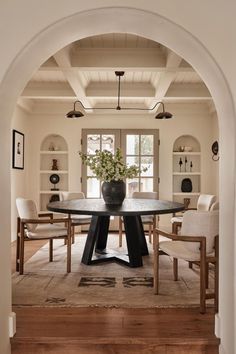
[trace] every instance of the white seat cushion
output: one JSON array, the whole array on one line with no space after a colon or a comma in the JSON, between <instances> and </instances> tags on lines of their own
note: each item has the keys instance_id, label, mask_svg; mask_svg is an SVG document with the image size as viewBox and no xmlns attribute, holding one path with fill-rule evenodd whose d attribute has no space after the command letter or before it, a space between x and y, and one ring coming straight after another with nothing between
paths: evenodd
<instances>
[{"instance_id":1,"label":"white seat cushion","mask_svg":"<svg viewBox=\"0 0 236 354\"><path fill-rule=\"evenodd\" d=\"M154 218L153 215L144 215L140 217L142 218L141 219L143 223L153 223Z\"/></svg>"},{"instance_id":2,"label":"white seat cushion","mask_svg":"<svg viewBox=\"0 0 236 354\"><path fill-rule=\"evenodd\" d=\"M52 238L62 236L67 236L67 228L61 226L56 224L40 224L38 225L37 225L36 229L32 231L27 231L26 229L26 236L31 239L37 239Z\"/></svg>"},{"instance_id":3,"label":"white seat cushion","mask_svg":"<svg viewBox=\"0 0 236 354\"><path fill-rule=\"evenodd\" d=\"M176 258L182 259L188 261L200 261L200 251L196 252L192 252L185 246L189 243L186 242L180 241L163 241L159 243L159 248L170 256ZM209 256L213 256L214 254L215 253L210 253L206 255Z\"/></svg>"},{"instance_id":4,"label":"white seat cushion","mask_svg":"<svg viewBox=\"0 0 236 354\"><path fill-rule=\"evenodd\" d=\"M171 223L178 222L182 223L183 219L183 217L181 216L177 217L177 216L171 218Z\"/></svg>"},{"instance_id":5,"label":"white seat cushion","mask_svg":"<svg viewBox=\"0 0 236 354\"><path fill-rule=\"evenodd\" d=\"M85 224L89 224L91 222L92 218L91 216L87 215L80 215L76 214L78 215L72 215L72 224L78 224L76 223Z\"/></svg>"}]
</instances>

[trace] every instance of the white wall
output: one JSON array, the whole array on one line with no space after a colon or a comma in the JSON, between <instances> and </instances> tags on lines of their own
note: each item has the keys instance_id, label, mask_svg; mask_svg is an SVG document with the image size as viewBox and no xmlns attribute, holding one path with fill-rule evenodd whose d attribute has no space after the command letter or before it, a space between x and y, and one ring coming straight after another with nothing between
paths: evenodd
<instances>
[{"instance_id":1,"label":"white wall","mask_svg":"<svg viewBox=\"0 0 236 354\"><path fill-rule=\"evenodd\" d=\"M201 148L201 191L204 193L210 193L218 195L217 185L219 181L214 172L215 166L211 158L211 145L215 138L215 127L217 124L217 116L212 117L208 110L207 105L203 104L183 104L167 104L166 109L173 113L174 117L170 120L155 120L153 114L127 116L121 113L112 115L101 115L90 114L82 118L75 120L69 120L64 117L65 113L71 108L65 104L64 110L60 107L61 112L50 114L46 114L47 110L53 112L53 107L44 106L39 104L35 109L44 113L31 114L22 117L21 111L19 111L19 117L18 126L21 131L27 131L27 140L26 153L28 156L30 174L25 175L14 172L14 176L19 178L14 180L15 184L15 192L12 196L14 204L16 196L26 196L35 200L40 206L39 199L40 180L39 176L40 156L40 146L45 137L50 134L58 134L64 137L68 143L69 155L69 190L74 191L79 191L81 187L80 179L81 175L81 161L78 155L78 151L80 150L81 132L83 128L90 128L147 129L159 129L160 145L159 153L160 199L172 200L172 154L174 141L181 135L192 135L199 141ZM170 226L170 215L161 217L160 225ZM15 219L13 219L13 231L15 226Z\"/></svg>"},{"instance_id":2,"label":"white wall","mask_svg":"<svg viewBox=\"0 0 236 354\"><path fill-rule=\"evenodd\" d=\"M18 169L11 169L11 226L12 224L11 233L11 240L16 240L16 220L17 216L16 205L16 201L15 203L17 197L26 197L29 192L29 182L30 177L29 170L29 158L30 154L29 137L30 126L29 121L30 123L29 117L27 113L17 106L14 113L12 123L12 128L24 134L24 143L25 147L24 162L24 170Z\"/></svg>"},{"instance_id":3,"label":"white wall","mask_svg":"<svg viewBox=\"0 0 236 354\"><path fill-rule=\"evenodd\" d=\"M0 206L1 220L0 231L5 237L0 239L0 275L1 289L0 308L0 326L1 330L0 352L9 353L9 340L7 335L8 315L10 308L10 275L9 271L10 247L10 145L11 141L10 122L17 98L34 71L51 55L72 41L90 35L113 32L125 32L134 33L162 43L186 59L202 76L213 96L219 118L221 157L219 164L220 168L220 200L221 204L220 227L222 251L220 255L220 309L219 309L221 344L220 353L233 354L236 347L235 333L236 309L235 255L236 251L235 240L235 145L236 136L235 131L236 73L235 69L236 55L235 37L236 25L234 20L236 4L232 0L226 4L221 0L214 2L207 0L203 3L192 0L181 0L175 4L167 0L136 0L106 0L85 2L81 0L66 0L37 1L23 0L19 2L1 2L0 25L1 62L0 67L0 144L3 168L0 175L0 191L3 202ZM93 12L85 12L93 8ZM14 27L8 24L14 22Z\"/></svg>"}]
</instances>

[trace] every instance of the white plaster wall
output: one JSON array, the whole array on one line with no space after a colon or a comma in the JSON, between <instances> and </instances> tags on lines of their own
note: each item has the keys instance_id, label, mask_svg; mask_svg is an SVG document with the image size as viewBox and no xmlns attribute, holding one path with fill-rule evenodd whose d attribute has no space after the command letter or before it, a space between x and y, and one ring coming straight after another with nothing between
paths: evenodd
<instances>
[{"instance_id":1,"label":"white plaster wall","mask_svg":"<svg viewBox=\"0 0 236 354\"><path fill-rule=\"evenodd\" d=\"M221 151L220 168L220 200L222 208L220 230L224 237L220 259L220 308L219 317L221 321L221 353L234 354L235 343L234 330L236 314L235 309L235 256L236 251L234 237L235 224L234 220L235 200L235 112L233 104L236 100L236 73L235 69L236 55L235 37L236 25L234 20L236 3L232 1L228 2L207 0L203 3L192 0L181 0L175 3L164 0L136 0L100 0L92 0L85 2L81 0L57 0L33 2L29 0L19 2L0 2L0 36L1 52L0 75L0 145L2 156L2 166L6 166L0 173L0 192L5 204L0 205L1 220L0 231L6 236L0 239L0 278L2 291L0 301L0 322L1 334L0 351L5 354L9 353L9 341L7 335L8 314L10 310L10 274L8 270L10 254L10 178L10 121L15 103L18 96L35 69L57 50L80 36L99 33L126 31L139 34L161 42L185 58L201 73L214 98L220 122L219 126ZM77 13L88 9L108 6L133 7L147 11L144 16L131 9L122 10L112 9L105 18L99 17L97 11L93 12L97 19L83 13L83 20L78 21ZM75 14L75 21L67 16ZM14 22L14 27L8 24Z\"/></svg>"},{"instance_id":2,"label":"white plaster wall","mask_svg":"<svg viewBox=\"0 0 236 354\"><path fill-rule=\"evenodd\" d=\"M11 240L16 240L16 217L17 219L16 201L15 203L17 197L27 197L29 188L30 173L29 172L29 162L30 150L28 142L29 142L29 131L30 127L28 114L25 113L22 109L17 106L13 116L12 124L12 128L19 131L24 134L25 153L24 156L24 170L18 169L11 169L11 226L12 224L11 231Z\"/></svg>"},{"instance_id":3,"label":"white plaster wall","mask_svg":"<svg viewBox=\"0 0 236 354\"><path fill-rule=\"evenodd\" d=\"M166 109L174 114L174 118L170 120L155 120L153 114L127 116L121 112L112 115L90 114L77 120L69 120L64 117L65 113L72 107L65 105L63 113L61 112L62 108L60 105L60 112L52 115L43 113L31 114L28 118L29 138L29 164L30 174L25 182L27 187L24 193L37 202L39 208L39 194L40 178L39 174L40 158L39 152L41 143L46 136L50 134L58 134L63 136L66 140L68 144L69 156L69 190L74 191L81 189L80 179L81 175L81 166L78 152L81 148L80 144L81 138L81 131L85 128L92 128L137 129L159 129L160 145L159 153L160 199L172 200L172 154L174 141L181 135L192 135L199 141L201 148L201 191L204 193L210 193L218 195L217 184L214 172L214 164L211 158L211 146L215 132L214 128L216 124L217 117L212 118L205 104L183 104L167 104ZM160 226L170 227L170 215L166 216L161 216ZM38 104L37 111L46 111L46 109L53 112L53 108ZM22 130L26 122L24 120Z\"/></svg>"}]
</instances>

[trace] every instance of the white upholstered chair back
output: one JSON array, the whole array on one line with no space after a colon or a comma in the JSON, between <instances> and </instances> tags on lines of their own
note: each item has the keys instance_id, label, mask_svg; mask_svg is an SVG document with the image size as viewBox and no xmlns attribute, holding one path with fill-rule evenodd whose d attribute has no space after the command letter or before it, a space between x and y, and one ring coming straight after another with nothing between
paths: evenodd
<instances>
[{"instance_id":1,"label":"white upholstered chair back","mask_svg":"<svg viewBox=\"0 0 236 354\"><path fill-rule=\"evenodd\" d=\"M85 199L85 196L83 192L60 192L60 200L62 201L78 199Z\"/></svg>"},{"instance_id":2,"label":"white upholstered chair back","mask_svg":"<svg viewBox=\"0 0 236 354\"><path fill-rule=\"evenodd\" d=\"M215 236L219 234L219 210L209 211L203 211L189 210L184 213L181 231L181 235L186 236L206 236L206 253L208 254L212 252L214 247L214 240ZM199 252L199 244L190 242L185 242L185 247L189 249L192 252Z\"/></svg>"},{"instance_id":3,"label":"white upholstered chair back","mask_svg":"<svg viewBox=\"0 0 236 354\"><path fill-rule=\"evenodd\" d=\"M133 192L132 197L132 198L141 199L158 199L158 192Z\"/></svg>"},{"instance_id":4,"label":"white upholstered chair back","mask_svg":"<svg viewBox=\"0 0 236 354\"><path fill-rule=\"evenodd\" d=\"M38 214L35 202L33 200L21 198L17 198L16 200L16 204L19 217L22 219L36 219L38 218ZM27 224L27 228L29 231L33 231L36 229L37 225L38 224Z\"/></svg>"},{"instance_id":5,"label":"white upholstered chair back","mask_svg":"<svg viewBox=\"0 0 236 354\"><path fill-rule=\"evenodd\" d=\"M216 202L216 197L215 195L201 194L200 195L197 202L197 210L202 211L209 211L213 203Z\"/></svg>"}]
</instances>

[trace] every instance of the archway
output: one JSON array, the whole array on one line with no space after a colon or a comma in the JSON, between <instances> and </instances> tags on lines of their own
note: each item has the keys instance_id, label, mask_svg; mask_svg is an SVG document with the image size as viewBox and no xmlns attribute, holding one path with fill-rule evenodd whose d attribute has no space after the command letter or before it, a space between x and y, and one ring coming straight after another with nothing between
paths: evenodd
<instances>
[{"instance_id":1,"label":"archway","mask_svg":"<svg viewBox=\"0 0 236 354\"><path fill-rule=\"evenodd\" d=\"M221 206L220 233L229 236L220 242L224 246L220 258L220 309L219 316L221 323L221 330L220 334L225 352L232 352L233 344L234 322L233 312L234 306L234 283L233 274L234 264L233 260L234 244L234 198L234 167L235 155L234 142L235 138L234 127L235 115L232 98L222 73L211 56L201 43L189 33L163 17L150 13L133 9L121 8L105 8L76 14L70 17L61 19L42 32L23 48L9 68L0 87L0 106L2 114L0 123L1 131L1 140L0 144L3 158L2 164L9 167L10 155L10 122L17 98L31 76L34 70L51 55L71 42L82 38L103 33L120 32L134 33L161 43L170 48L189 62L201 75L208 87L215 102L219 119L221 156L220 165L220 200ZM9 234L10 192L9 168L2 171L0 179L1 193L2 199L6 201L0 208L2 217L2 233ZM8 300L7 305L10 301L10 273L4 283L5 295ZM232 164L227 164L227 153L230 149ZM9 249L9 240L4 240L2 249ZM8 265L7 255L3 257L3 262ZM227 301L223 301L223 291ZM145 23L145 26L140 26L140 23Z\"/></svg>"}]
</instances>

